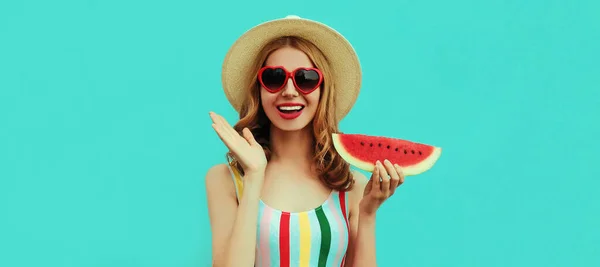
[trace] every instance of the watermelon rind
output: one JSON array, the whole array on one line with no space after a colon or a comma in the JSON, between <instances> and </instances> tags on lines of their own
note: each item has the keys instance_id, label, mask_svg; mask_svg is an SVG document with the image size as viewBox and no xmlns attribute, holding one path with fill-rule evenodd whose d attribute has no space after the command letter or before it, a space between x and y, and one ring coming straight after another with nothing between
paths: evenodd
<instances>
[{"instance_id":1,"label":"watermelon rind","mask_svg":"<svg viewBox=\"0 0 600 267\"><path fill-rule=\"evenodd\" d=\"M338 153L345 161L354 166L362 170L369 172L373 172L375 168L375 162L368 162L364 161L352 156L352 154L346 149L341 141L341 134L334 133L332 136L333 145ZM404 176L412 176L421 174L427 171L433 167L441 155L442 149L438 147L433 146L433 150L432 153L421 161L415 164L406 166L400 166Z\"/></svg>"}]
</instances>

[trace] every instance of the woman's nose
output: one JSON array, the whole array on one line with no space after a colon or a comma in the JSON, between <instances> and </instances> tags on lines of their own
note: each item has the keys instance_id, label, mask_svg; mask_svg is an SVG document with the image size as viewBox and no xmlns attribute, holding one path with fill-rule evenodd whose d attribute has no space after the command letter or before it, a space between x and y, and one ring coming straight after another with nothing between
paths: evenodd
<instances>
[{"instance_id":1,"label":"woman's nose","mask_svg":"<svg viewBox=\"0 0 600 267\"><path fill-rule=\"evenodd\" d=\"M294 85L293 80L292 78L289 78L283 90L283 95L286 96L297 96L298 93Z\"/></svg>"}]
</instances>

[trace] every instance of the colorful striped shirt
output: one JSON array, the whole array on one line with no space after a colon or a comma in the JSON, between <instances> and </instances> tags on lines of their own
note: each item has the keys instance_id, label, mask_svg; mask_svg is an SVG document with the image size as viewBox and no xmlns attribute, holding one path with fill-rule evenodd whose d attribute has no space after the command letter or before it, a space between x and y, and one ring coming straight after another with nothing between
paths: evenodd
<instances>
[{"instance_id":1,"label":"colorful striped shirt","mask_svg":"<svg viewBox=\"0 0 600 267\"><path fill-rule=\"evenodd\" d=\"M275 209L260 200L257 228L255 267L338 267L343 266L348 245L349 235L349 228L347 202L347 192L333 190L325 202L315 209L301 212L288 212ZM234 168L230 168L235 186L237 199L240 200L243 190L243 181L239 174Z\"/></svg>"}]
</instances>

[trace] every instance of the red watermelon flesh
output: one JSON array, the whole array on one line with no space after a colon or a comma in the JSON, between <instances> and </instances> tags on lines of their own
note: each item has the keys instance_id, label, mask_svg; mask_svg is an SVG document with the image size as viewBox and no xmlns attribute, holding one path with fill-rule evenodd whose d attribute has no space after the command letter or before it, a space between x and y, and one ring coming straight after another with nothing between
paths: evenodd
<instances>
[{"instance_id":1,"label":"red watermelon flesh","mask_svg":"<svg viewBox=\"0 0 600 267\"><path fill-rule=\"evenodd\" d=\"M398 164L401 168L405 176L417 175L430 169L435 163L441 155L441 148L430 145L418 143L402 139L378 136L372 136L360 134L340 134L332 134L334 146L342 158L350 164L358 168L369 172L373 171L377 160L382 162L386 159L394 164Z\"/></svg>"}]
</instances>

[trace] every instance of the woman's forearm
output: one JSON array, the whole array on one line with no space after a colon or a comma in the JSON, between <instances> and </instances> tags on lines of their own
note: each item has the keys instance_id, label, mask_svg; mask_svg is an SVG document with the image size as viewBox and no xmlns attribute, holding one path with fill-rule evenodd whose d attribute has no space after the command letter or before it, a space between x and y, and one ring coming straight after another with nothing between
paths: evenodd
<instances>
[{"instance_id":1,"label":"woman's forearm","mask_svg":"<svg viewBox=\"0 0 600 267\"><path fill-rule=\"evenodd\" d=\"M224 267L250 267L254 266L256 241L256 226L258 218L259 201L264 173L257 174L248 174L245 180L243 193L237 211L236 217L227 249L226 257L224 260Z\"/></svg>"},{"instance_id":2,"label":"woman's forearm","mask_svg":"<svg viewBox=\"0 0 600 267\"><path fill-rule=\"evenodd\" d=\"M354 242L355 246L353 260L352 264L350 266L356 267L363 266L370 266L374 267L377 266L376 259L375 225L375 215L368 215L360 214L358 221L357 240Z\"/></svg>"}]
</instances>

